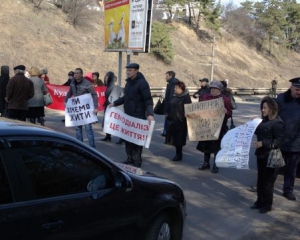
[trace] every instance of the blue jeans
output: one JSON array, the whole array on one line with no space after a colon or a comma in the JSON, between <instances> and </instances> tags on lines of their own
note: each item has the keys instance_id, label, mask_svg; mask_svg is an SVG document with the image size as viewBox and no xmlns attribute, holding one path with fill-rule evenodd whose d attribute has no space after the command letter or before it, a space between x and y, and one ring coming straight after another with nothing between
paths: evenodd
<instances>
[{"instance_id":1,"label":"blue jeans","mask_svg":"<svg viewBox=\"0 0 300 240\"><path fill-rule=\"evenodd\" d=\"M84 125L87 137L89 141L89 145L94 148L95 148L94 133L93 134L92 124L88 124ZM82 127L83 126L77 126L76 129L76 137L78 140L83 142Z\"/></svg>"}]
</instances>

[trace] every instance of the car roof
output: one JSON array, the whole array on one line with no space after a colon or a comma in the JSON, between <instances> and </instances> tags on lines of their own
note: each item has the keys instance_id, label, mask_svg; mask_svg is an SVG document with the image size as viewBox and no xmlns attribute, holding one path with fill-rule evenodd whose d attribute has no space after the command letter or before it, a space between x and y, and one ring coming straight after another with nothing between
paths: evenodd
<instances>
[{"instance_id":1,"label":"car roof","mask_svg":"<svg viewBox=\"0 0 300 240\"><path fill-rule=\"evenodd\" d=\"M0 137L19 136L42 136L53 137L57 137L65 139L75 139L67 135L46 127L22 121L15 120L4 118L0 118Z\"/></svg>"}]
</instances>

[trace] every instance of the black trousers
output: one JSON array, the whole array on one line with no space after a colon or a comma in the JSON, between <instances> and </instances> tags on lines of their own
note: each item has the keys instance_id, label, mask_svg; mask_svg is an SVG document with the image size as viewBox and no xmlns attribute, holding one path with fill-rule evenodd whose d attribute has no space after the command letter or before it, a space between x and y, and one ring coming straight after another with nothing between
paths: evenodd
<instances>
[{"instance_id":1,"label":"black trousers","mask_svg":"<svg viewBox=\"0 0 300 240\"><path fill-rule=\"evenodd\" d=\"M278 170L274 168L265 167L267 166L267 158L257 158L257 168L258 172L257 185L257 198L256 205L261 207L270 208L272 207L273 201L273 196L274 184L276 180L278 174Z\"/></svg>"},{"instance_id":2,"label":"black trousers","mask_svg":"<svg viewBox=\"0 0 300 240\"><path fill-rule=\"evenodd\" d=\"M26 121L27 110L22 110L12 109L8 109L7 112L7 117L11 119L21 120L22 121Z\"/></svg>"},{"instance_id":3,"label":"black trousers","mask_svg":"<svg viewBox=\"0 0 300 240\"><path fill-rule=\"evenodd\" d=\"M298 162L300 159L300 153L298 152L286 152L282 151L283 156L286 164L284 168L284 179L283 192L286 193L293 193L295 179L296 177Z\"/></svg>"},{"instance_id":4,"label":"black trousers","mask_svg":"<svg viewBox=\"0 0 300 240\"><path fill-rule=\"evenodd\" d=\"M140 167L139 166L141 165L142 161L142 156L141 158L143 147L144 146L137 145L133 143L126 141L125 142L125 146L127 157L127 161L132 162L134 166Z\"/></svg>"}]
</instances>

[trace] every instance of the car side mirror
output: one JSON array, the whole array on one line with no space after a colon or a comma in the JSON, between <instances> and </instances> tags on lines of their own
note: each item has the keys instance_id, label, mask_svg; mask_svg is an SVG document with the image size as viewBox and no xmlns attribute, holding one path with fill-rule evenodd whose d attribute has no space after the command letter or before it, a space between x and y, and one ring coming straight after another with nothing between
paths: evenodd
<instances>
[{"instance_id":1,"label":"car side mirror","mask_svg":"<svg viewBox=\"0 0 300 240\"><path fill-rule=\"evenodd\" d=\"M126 173L121 171L117 171L116 173L115 184L116 188L121 188L126 190L127 191L131 191L133 186L131 178Z\"/></svg>"}]
</instances>

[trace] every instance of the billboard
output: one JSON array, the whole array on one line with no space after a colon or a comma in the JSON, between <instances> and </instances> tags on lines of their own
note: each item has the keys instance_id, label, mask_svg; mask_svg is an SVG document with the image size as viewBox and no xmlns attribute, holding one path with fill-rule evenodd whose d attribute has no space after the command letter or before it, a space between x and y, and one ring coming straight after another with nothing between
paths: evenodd
<instances>
[{"instance_id":1,"label":"billboard","mask_svg":"<svg viewBox=\"0 0 300 240\"><path fill-rule=\"evenodd\" d=\"M121 51L144 52L148 52L150 44L150 37L152 18L152 0L105 0L104 4L105 14L104 23L105 31L105 40L104 42L106 51L120 52Z\"/></svg>"}]
</instances>

